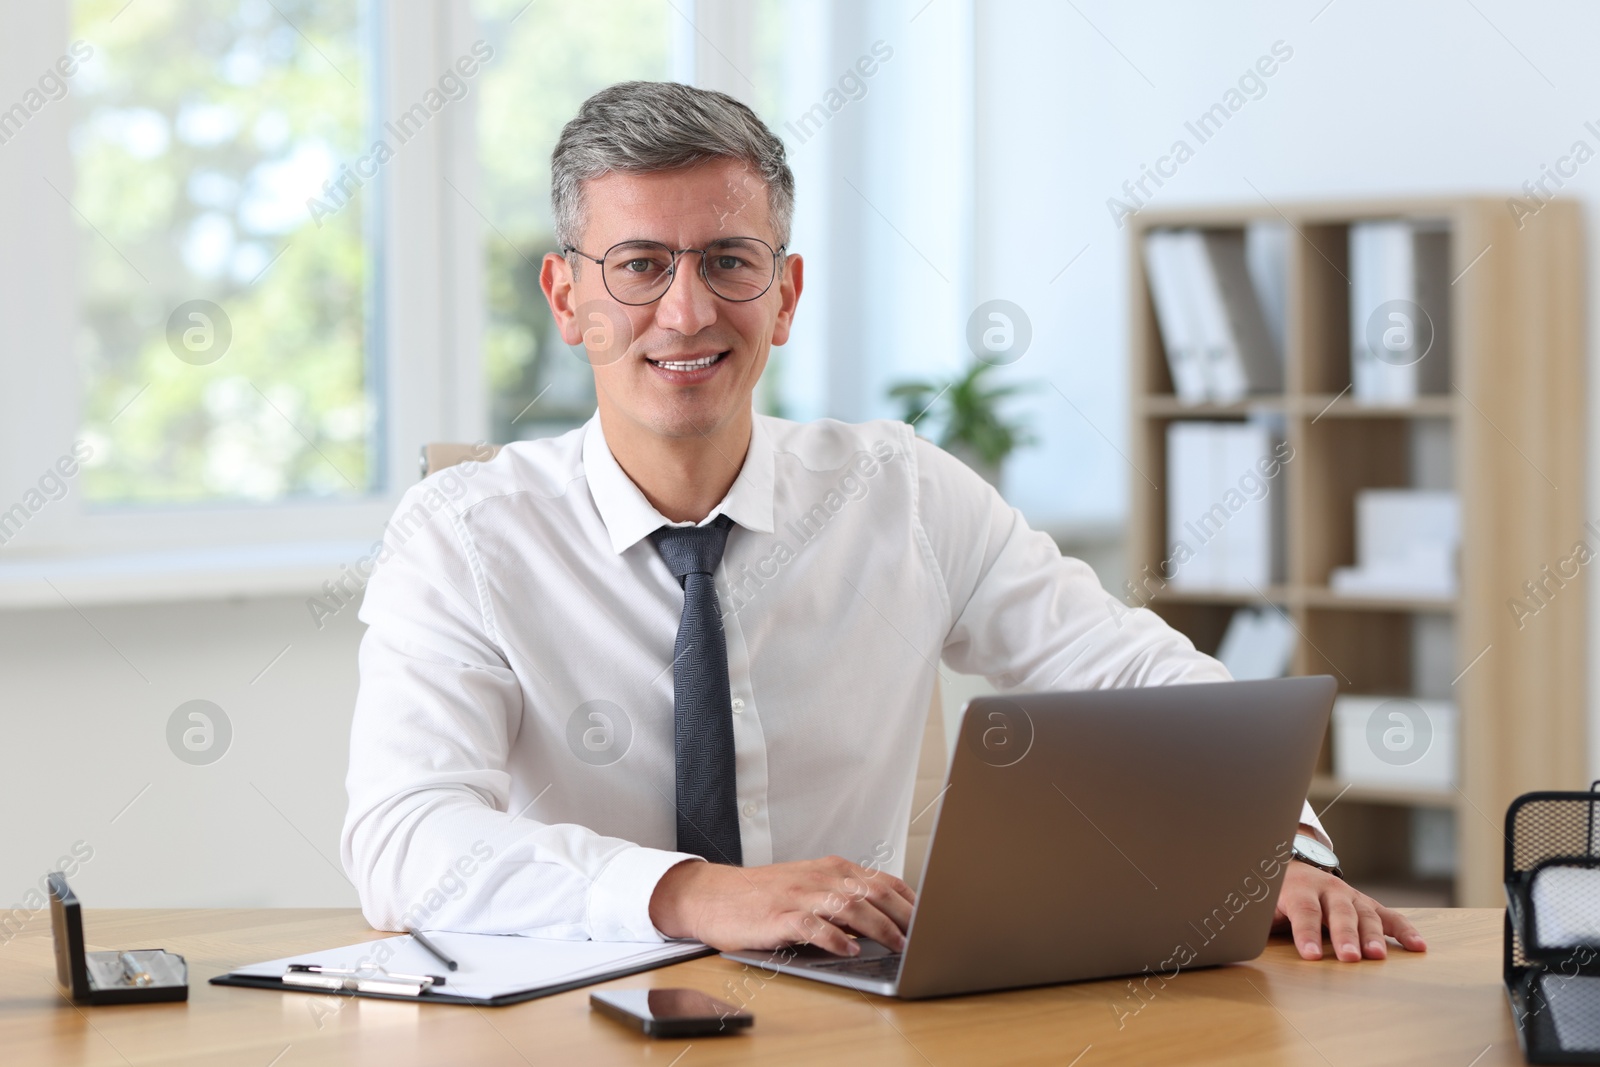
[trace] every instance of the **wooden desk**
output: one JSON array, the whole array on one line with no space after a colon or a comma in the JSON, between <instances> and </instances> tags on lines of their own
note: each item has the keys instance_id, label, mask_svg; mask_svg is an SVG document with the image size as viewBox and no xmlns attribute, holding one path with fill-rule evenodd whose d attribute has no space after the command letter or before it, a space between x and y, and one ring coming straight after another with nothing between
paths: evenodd
<instances>
[{"instance_id":1,"label":"wooden desk","mask_svg":"<svg viewBox=\"0 0 1600 1067\"><path fill-rule=\"evenodd\" d=\"M165 947L188 957L192 997L186 1004L76 1008L55 991L47 915L0 949L0 1060L9 1065L233 1064L268 1067L338 1064L408 1065L645 1064L685 1067L724 1063L953 1065L958 1064L1192 1064L1421 1065L1484 1067L1522 1062L1499 974L1502 912L1495 910L1415 910L1410 913L1431 943L1429 953L1355 965L1300 962L1287 940L1277 940L1253 963L1179 975L1121 1022L1113 1005L1138 1008L1124 981L1109 981L923 1002L899 1002L782 976L766 981L751 971L746 998L758 1021L749 1035L690 1040L648 1040L590 1012L585 989L496 1010L213 987L206 980L237 965L376 936L354 910L90 911L84 915L90 948ZM747 979L742 967L713 957L619 980L613 986L689 986L731 1000L728 983Z\"/></svg>"}]
</instances>

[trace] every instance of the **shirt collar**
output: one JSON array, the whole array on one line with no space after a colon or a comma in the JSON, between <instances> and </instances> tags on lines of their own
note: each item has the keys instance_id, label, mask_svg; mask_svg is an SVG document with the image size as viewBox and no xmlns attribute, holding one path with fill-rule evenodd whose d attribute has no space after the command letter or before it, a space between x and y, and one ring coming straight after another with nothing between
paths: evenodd
<instances>
[{"instance_id":1,"label":"shirt collar","mask_svg":"<svg viewBox=\"0 0 1600 1067\"><path fill-rule=\"evenodd\" d=\"M653 506L617 462L605 439L598 412L585 424L582 457L588 487L608 533L613 550L619 555L663 525L688 525L670 523ZM751 441L742 468L725 497L699 525L725 514L745 529L769 534L774 532L774 449L762 415L753 412Z\"/></svg>"}]
</instances>

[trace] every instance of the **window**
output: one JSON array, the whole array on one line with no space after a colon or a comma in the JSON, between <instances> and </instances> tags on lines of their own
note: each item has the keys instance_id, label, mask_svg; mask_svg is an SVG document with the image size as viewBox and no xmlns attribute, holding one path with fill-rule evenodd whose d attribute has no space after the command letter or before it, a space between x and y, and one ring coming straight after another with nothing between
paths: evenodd
<instances>
[{"instance_id":1,"label":"window","mask_svg":"<svg viewBox=\"0 0 1600 1067\"><path fill-rule=\"evenodd\" d=\"M86 499L99 506L361 497L379 481L379 360L370 325L376 293L368 220L376 215L376 194L343 177L368 145L369 55L356 0L198 0L126 4L126 0L81 0L74 5L73 38L92 50L71 81L76 113L69 136L76 184L56 191L69 202L80 232L78 269L81 436L94 450L82 478Z\"/></svg>"},{"instance_id":2,"label":"window","mask_svg":"<svg viewBox=\"0 0 1600 1067\"><path fill-rule=\"evenodd\" d=\"M800 418L887 415L882 386L903 367L956 359L964 320L960 140L948 134L967 81L950 77L960 14L812 4L796 0L597 0L581 5L522 0L443 0L411 18L411 7L361 0L73 0L70 22L50 5L19 5L0 40L7 61L40 70L82 45L66 92L30 104L21 130L0 123L0 209L10 241L0 244L0 314L9 324L0 412L0 512L82 439L94 452L69 489L1 538L8 560L61 553L93 556L240 546L240 561L268 542L370 543L414 477L416 448L429 441L511 440L565 431L594 411L591 371L556 335L537 280L541 257L555 246L548 201L550 152L561 127L590 93L619 80L669 78L725 90L750 103L787 144L800 189L791 248L807 257L809 286L790 343L775 351L755 402L763 410ZM952 105L924 109L933 134L899 118L935 90ZM885 286L884 262L901 263L916 286ZM878 74L850 75L882 40Z\"/></svg>"}]
</instances>

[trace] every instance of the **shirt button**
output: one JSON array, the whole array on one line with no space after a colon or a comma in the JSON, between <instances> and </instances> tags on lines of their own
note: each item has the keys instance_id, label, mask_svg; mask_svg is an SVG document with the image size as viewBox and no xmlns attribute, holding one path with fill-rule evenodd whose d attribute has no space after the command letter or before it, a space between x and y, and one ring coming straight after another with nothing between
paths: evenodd
<instances>
[{"instance_id":1,"label":"shirt button","mask_svg":"<svg viewBox=\"0 0 1600 1067\"><path fill-rule=\"evenodd\" d=\"M754 818L758 812L759 808L755 802L747 802L743 808L743 814L747 817Z\"/></svg>"},{"instance_id":2,"label":"shirt button","mask_svg":"<svg viewBox=\"0 0 1600 1067\"><path fill-rule=\"evenodd\" d=\"M731 706L734 713L741 713L744 707L744 701L740 698L732 698Z\"/></svg>"}]
</instances>

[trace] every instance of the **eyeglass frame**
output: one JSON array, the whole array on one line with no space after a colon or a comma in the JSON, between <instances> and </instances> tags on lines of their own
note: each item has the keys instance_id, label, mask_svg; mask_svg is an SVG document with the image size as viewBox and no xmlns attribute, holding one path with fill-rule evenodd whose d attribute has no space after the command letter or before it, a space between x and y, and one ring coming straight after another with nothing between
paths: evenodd
<instances>
[{"instance_id":1,"label":"eyeglass frame","mask_svg":"<svg viewBox=\"0 0 1600 1067\"><path fill-rule=\"evenodd\" d=\"M778 260L786 254L787 244L780 245L775 249L761 238L741 236L718 239L724 241L754 241L768 248L773 258L773 270L771 278L761 292L746 298L729 298L718 292L712 284L706 270L706 258L709 248L686 248L674 250L664 242L633 238L620 241L611 246L598 258L583 252L572 244L562 247L562 254L575 254L600 266L602 282L610 296L627 307L644 307L663 299L676 279L677 260L683 254L693 252L701 255L699 274L711 293L720 299L737 303L751 302L764 296L777 280L781 272ZM611 291L603 269L606 258L617 248L629 244L653 244L667 249L672 257L668 270L669 281L658 295L640 303L630 303Z\"/></svg>"}]
</instances>

